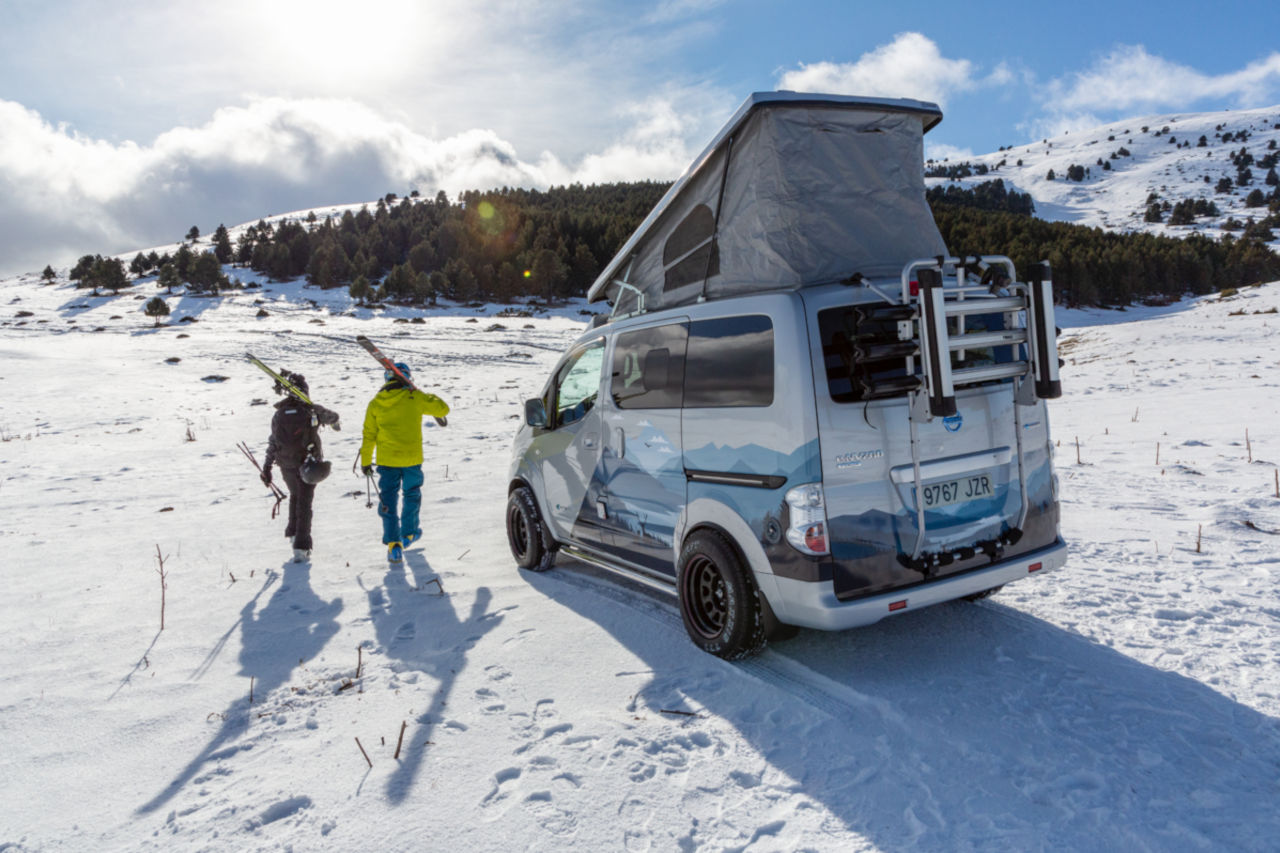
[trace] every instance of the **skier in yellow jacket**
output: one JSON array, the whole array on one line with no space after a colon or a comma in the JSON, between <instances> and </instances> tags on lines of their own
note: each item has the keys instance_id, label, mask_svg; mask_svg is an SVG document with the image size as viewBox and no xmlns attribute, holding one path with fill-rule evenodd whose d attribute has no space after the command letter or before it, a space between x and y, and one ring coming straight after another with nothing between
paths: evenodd
<instances>
[{"instance_id":1,"label":"skier in yellow jacket","mask_svg":"<svg viewBox=\"0 0 1280 853\"><path fill-rule=\"evenodd\" d=\"M361 455L362 472L367 476L373 476L375 447L380 496L379 513L383 523L383 541L388 547L388 560L394 563L402 562L404 548L422 536L419 518L421 501L423 449L422 418L428 415L442 420L451 410L439 397L409 387L389 369L384 374L385 384L368 405L364 422ZM396 363L396 368L409 378L411 372L406 364ZM400 491L403 490L403 506L400 506Z\"/></svg>"}]
</instances>

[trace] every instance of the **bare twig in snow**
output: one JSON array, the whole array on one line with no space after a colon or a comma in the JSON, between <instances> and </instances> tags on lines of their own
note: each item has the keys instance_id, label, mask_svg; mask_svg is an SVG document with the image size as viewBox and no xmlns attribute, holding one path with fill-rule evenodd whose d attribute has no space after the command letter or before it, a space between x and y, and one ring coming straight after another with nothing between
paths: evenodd
<instances>
[{"instance_id":1,"label":"bare twig in snow","mask_svg":"<svg viewBox=\"0 0 1280 853\"><path fill-rule=\"evenodd\" d=\"M357 737L356 736L355 740L370 769L372 768L372 763L367 754L367 753Z\"/></svg>"},{"instance_id":2,"label":"bare twig in snow","mask_svg":"<svg viewBox=\"0 0 1280 853\"><path fill-rule=\"evenodd\" d=\"M402 725L397 743L396 749L393 758L398 760L400 753L405 731L407 727L407 721L402 721Z\"/></svg>"},{"instance_id":3,"label":"bare twig in snow","mask_svg":"<svg viewBox=\"0 0 1280 853\"><path fill-rule=\"evenodd\" d=\"M167 574L164 567L164 562L167 556L161 556L160 547L157 542L156 548L159 567L157 571L160 577L161 589L160 631L163 631L165 626L165 606L166 598L165 594L167 587Z\"/></svg>"}]
</instances>

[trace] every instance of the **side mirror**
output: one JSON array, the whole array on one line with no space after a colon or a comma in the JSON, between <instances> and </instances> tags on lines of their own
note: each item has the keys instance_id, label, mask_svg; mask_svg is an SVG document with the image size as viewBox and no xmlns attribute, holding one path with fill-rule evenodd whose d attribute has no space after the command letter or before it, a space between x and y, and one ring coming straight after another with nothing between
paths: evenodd
<instances>
[{"instance_id":1,"label":"side mirror","mask_svg":"<svg viewBox=\"0 0 1280 853\"><path fill-rule=\"evenodd\" d=\"M528 426L538 428L545 428L548 424L546 411L542 399L538 398L531 398L525 402L525 421Z\"/></svg>"}]
</instances>

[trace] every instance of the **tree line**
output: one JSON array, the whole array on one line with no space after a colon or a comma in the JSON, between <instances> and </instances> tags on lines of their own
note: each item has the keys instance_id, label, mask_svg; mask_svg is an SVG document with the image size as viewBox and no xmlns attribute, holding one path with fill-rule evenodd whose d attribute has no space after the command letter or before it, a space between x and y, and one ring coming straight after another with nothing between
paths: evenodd
<instances>
[{"instance_id":1,"label":"tree line","mask_svg":"<svg viewBox=\"0 0 1280 853\"><path fill-rule=\"evenodd\" d=\"M663 182L638 182L552 188L548 190L511 189L466 192L452 202L443 191L431 199L389 194L374 204L322 218L313 213L303 220L261 221L244 229L234 244L220 225L204 250L198 248L199 232L194 226L174 255L138 254L127 269L135 278L155 274L159 286L211 293L237 284L224 274L224 264L239 264L279 281L301 277L322 288L344 287L360 301L434 304L437 299L507 302L524 298L554 300L584 295L594 279L670 186ZM951 254L1005 254L1022 269L1043 259L1051 261L1058 298L1073 305L1118 305L1149 298L1172 299L1280 277L1280 257L1266 246L1268 220L1218 241L1196 234L1183 239L1124 233L1035 219L1032 198L995 180L964 189L954 185L929 189L927 197ZM131 283L121 261L85 255L70 276L84 287L117 289Z\"/></svg>"},{"instance_id":2,"label":"tree line","mask_svg":"<svg viewBox=\"0 0 1280 853\"><path fill-rule=\"evenodd\" d=\"M1219 241L1197 233L1180 239L1143 233L1121 233L1063 222L1048 222L1026 214L994 209L990 200L1000 194L981 185L972 191L949 187L944 199L931 197L932 212L951 254L1003 254L1012 259L1020 272L1042 259L1050 261L1056 299L1070 305L1119 306L1142 300L1171 301L1187 294L1204 294L1246 284L1280 279L1280 257L1263 240L1274 239L1265 228L1236 236L1229 234Z\"/></svg>"}]
</instances>

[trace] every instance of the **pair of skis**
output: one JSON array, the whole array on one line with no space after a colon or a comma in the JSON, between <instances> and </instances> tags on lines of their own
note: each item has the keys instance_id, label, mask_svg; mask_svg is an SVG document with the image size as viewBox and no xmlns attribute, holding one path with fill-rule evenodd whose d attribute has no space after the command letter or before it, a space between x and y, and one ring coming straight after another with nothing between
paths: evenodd
<instances>
[{"instance_id":1,"label":"pair of skis","mask_svg":"<svg viewBox=\"0 0 1280 853\"><path fill-rule=\"evenodd\" d=\"M356 341L387 370L391 372L412 391L422 393L405 373L400 370L391 359L381 352L381 350L364 335L358 335ZM435 417L435 421L442 427L447 426L447 417Z\"/></svg>"},{"instance_id":2,"label":"pair of skis","mask_svg":"<svg viewBox=\"0 0 1280 853\"><path fill-rule=\"evenodd\" d=\"M398 366L364 335L360 335L355 339L376 360L387 370L394 374L402 383L412 391L423 393ZM280 374L272 369L251 353L246 353L248 360L275 380L277 384L306 405L314 405L308 395ZM442 427L447 426L447 417L435 417L436 422Z\"/></svg>"},{"instance_id":3,"label":"pair of skis","mask_svg":"<svg viewBox=\"0 0 1280 853\"><path fill-rule=\"evenodd\" d=\"M294 397L309 406L314 404L308 395L291 382L265 364L251 353L245 353L249 362L262 370L273 379L277 384Z\"/></svg>"}]
</instances>

